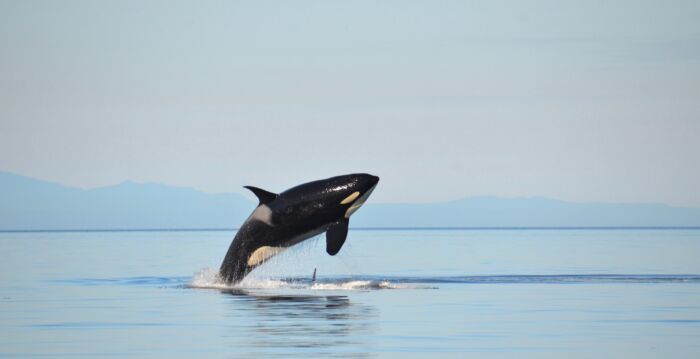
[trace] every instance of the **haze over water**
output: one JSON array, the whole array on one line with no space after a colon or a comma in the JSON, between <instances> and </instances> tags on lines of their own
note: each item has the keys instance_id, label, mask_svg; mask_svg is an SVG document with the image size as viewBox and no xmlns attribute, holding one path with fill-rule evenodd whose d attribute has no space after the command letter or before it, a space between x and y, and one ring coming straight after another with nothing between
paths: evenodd
<instances>
[{"instance_id":1,"label":"haze over water","mask_svg":"<svg viewBox=\"0 0 700 359\"><path fill-rule=\"evenodd\" d=\"M0 264L0 356L23 357L129 356L150 357L329 357L422 357L438 355L446 357L632 357L636 358L689 357L700 351L700 261L700 229L677 229L521 230L351 230L345 246L336 258L325 255L324 240L313 239L273 259L238 287L223 287L216 283L215 273L234 233L225 231L149 232L54 232L0 233L0 252L6 254ZM317 282L309 280L315 267L319 273Z\"/></svg>"}]
</instances>

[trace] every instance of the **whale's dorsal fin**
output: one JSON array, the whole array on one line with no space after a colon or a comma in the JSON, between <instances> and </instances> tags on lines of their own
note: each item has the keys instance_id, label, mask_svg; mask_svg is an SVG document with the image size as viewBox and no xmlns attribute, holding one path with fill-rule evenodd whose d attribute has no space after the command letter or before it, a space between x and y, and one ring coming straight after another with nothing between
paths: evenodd
<instances>
[{"instance_id":1,"label":"whale's dorsal fin","mask_svg":"<svg viewBox=\"0 0 700 359\"><path fill-rule=\"evenodd\" d=\"M259 204L266 204L272 201L278 197L278 194L273 193L253 186L244 186L244 188L246 188L253 192L253 193L259 200Z\"/></svg>"},{"instance_id":2,"label":"whale's dorsal fin","mask_svg":"<svg viewBox=\"0 0 700 359\"><path fill-rule=\"evenodd\" d=\"M348 231L349 219L345 219L333 225L328 229L326 233L327 253L332 256L336 255L338 253L346 239Z\"/></svg>"}]
</instances>

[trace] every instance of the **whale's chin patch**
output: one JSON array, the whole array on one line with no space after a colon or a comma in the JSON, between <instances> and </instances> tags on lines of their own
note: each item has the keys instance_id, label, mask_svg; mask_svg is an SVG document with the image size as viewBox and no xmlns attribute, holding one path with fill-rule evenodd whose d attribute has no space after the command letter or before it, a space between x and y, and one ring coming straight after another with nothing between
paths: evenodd
<instances>
[{"instance_id":1,"label":"whale's chin patch","mask_svg":"<svg viewBox=\"0 0 700 359\"><path fill-rule=\"evenodd\" d=\"M366 192L359 197L346 211L345 216L343 217L348 218L362 206L366 201L375 188L376 184Z\"/></svg>"},{"instance_id":2,"label":"whale's chin patch","mask_svg":"<svg viewBox=\"0 0 700 359\"><path fill-rule=\"evenodd\" d=\"M277 254L280 253L286 249L285 247L262 246L254 251L250 256L247 262L248 266L255 266L263 262Z\"/></svg>"}]
</instances>

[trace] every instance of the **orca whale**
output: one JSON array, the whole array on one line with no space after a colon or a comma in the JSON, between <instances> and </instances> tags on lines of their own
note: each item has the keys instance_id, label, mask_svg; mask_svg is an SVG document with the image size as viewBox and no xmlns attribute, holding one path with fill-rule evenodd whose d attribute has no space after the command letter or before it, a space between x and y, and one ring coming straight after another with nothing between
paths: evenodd
<instances>
[{"instance_id":1,"label":"orca whale","mask_svg":"<svg viewBox=\"0 0 700 359\"><path fill-rule=\"evenodd\" d=\"M326 231L326 251L330 256L338 253L346 239L350 216L363 205L378 183L379 177L362 173L334 177L302 184L277 194L252 186L243 186L254 193L260 203L239 229L230 246L220 268L220 277L227 283L232 284L240 281L255 268L287 248Z\"/></svg>"}]
</instances>

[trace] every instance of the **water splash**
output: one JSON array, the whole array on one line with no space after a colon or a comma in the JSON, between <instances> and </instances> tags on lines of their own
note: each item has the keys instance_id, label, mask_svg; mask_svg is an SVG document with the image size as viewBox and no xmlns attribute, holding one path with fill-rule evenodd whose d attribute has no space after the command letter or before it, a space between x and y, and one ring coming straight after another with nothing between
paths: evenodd
<instances>
[{"instance_id":1,"label":"water splash","mask_svg":"<svg viewBox=\"0 0 700 359\"><path fill-rule=\"evenodd\" d=\"M227 289L229 286L224 282L220 276L218 271L211 268L204 268L195 273L187 287L198 288L223 289Z\"/></svg>"},{"instance_id":2,"label":"water splash","mask_svg":"<svg viewBox=\"0 0 700 359\"><path fill-rule=\"evenodd\" d=\"M345 291L362 290L393 289L431 289L436 287L427 286L414 283L393 283L387 280L372 278L374 279L338 278L326 278L313 281L308 278L274 278L257 275L250 275L239 283L233 284L228 284L223 281L216 270L209 268L204 268L195 274L188 285L189 288L212 289L220 289L224 290L235 289L263 289L267 290L272 289L296 289Z\"/></svg>"},{"instance_id":3,"label":"water splash","mask_svg":"<svg viewBox=\"0 0 700 359\"><path fill-rule=\"evenodd\" d=\"M344 280L346 281L328 282L315 282L308 288L314 290L366 290L389 289L437 289L437 287L417 284L399 283L395 283L385 280Z\"/></svg>"}]
</instances>

